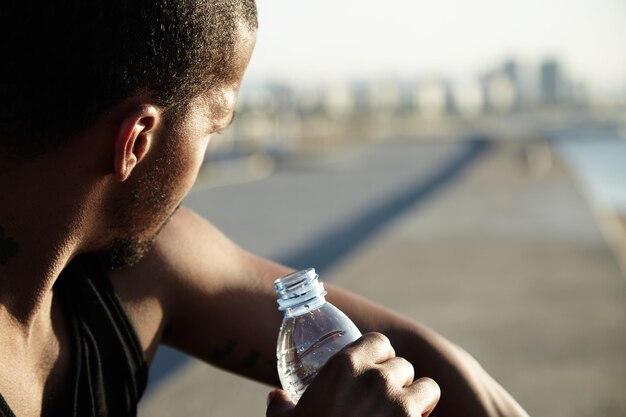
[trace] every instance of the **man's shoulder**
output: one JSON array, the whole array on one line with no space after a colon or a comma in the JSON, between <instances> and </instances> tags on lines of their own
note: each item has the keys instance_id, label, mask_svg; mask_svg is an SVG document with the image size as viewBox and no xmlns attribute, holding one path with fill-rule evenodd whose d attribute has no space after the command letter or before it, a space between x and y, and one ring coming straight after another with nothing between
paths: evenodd
<instances>
[{"instance_id":1,"label":"man's shoulder","mask_svg":"<svg viewBox=\"0 0 626 417\"><path fill-rule=\"evenodd\" d=\"M232 263L236 263L241 250L235 245L214 226L192 211L182 208L176 213L163 228L153 243L152 247L136 265L118 270L109 271L107 275L127 311L131 310L148 311L161 310L155 314L165 315L182 303L194 287L206 292L218 286L223 279L224 271L232 270Z\"/></svg>"},{"instance_id":2,"label":"man's shoulder","mask_svg":"<svg viewBox=\"0 0 626 417\"><path fill-rule=\"evenodd\" d=\"M155 240L152 247L141 260L134 266L118 270L108 271L107 275L129 319L134 327L149 361L154 354L156 347L154 341L160 339L168 320L175 312L179 305L184 304L194 285L206 292L215 286L220 277L215 271L226 268L228 263L234 260L237 249L218 229L192 211L181 208L169 221ZM230 257L223 255L231 251ZM219 252L223 256L216 256Z\"/></svg>"},{"instance_id":3,"label":"man's shoulder","mask_svg":"<svg viewBox=\"0 0 626 417\"><path fill-rule=\"evenodd\" d=\"M240 249L217 228L194 212L181 207L172 217L157 236L151 248L139 263L131 267L110 272L110 277L113 282L122 281L144 293L156 290L161 286L167 286L189 278L190 274L202 268L206 279L212 279L211 271L222 269L239 255Z\"/></svg>"},{"instance_id":4,"label":"man's shoulder","mask_svg":"<svg viewBox=\"0 0 626 417\"><path fill-rule=\"evenodd\" d=\"M180 329L192 328L197 325L198 317L217 317L222 304L218 301L226 295L228 299L234 294L246 294L256 299L268 300L274 311L273 279L288 270L284 267L254 255L240 248L214 226L195 213L186 209L180 209L162 230L151 249L137 265L122 270L110 272L109 277L131 321L135 327L149 359L153 353L152 347L165 336L173 326ZM206 331L207 325L206 320L200 318Z\"/></svg>"}]
</instances>

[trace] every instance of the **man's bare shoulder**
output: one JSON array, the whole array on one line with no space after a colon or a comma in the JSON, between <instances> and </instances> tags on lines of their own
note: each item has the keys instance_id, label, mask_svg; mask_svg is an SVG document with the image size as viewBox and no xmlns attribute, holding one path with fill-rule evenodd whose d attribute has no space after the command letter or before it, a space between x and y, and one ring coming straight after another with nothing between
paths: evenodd
<instances>
[{"instance_id":1,"label":"man's bare shoulder","mask_svg":"<svg viewBox=\"0 0 626 417\"><path fill-rule=\"evenodd\" d=\"M138 264L130 268L110 272L109 277L131 321L135 328L149 360L152 356L158 344L163 338L169 324L176 323L181 327L181 322L191 323L199 310L208 315L212 301L227 293L254 292L263 274L268 281L286 271L283 267L255 256L240 248L211 223L192 211L182 207L171 219L158 236L151 249ZM267 289L271 291L272 287L268 284Z\"/></svg>"},{"instance_id":2,"label":"man's bare shoulder","mask_svg":"<svg viewBox=\"0 0 626 417\"><path fill-rule=\"evenodd\" d=\"M151 249L137 265L127 268L110 272L110 279L118 289L125 293L131 293L136 297L145 297L158 296L172 285L181 285L189 281L192 275L202 266L204 281L210 281L216 272L227 268L228 261L240 255L241 250L225 236L218 229L195 213L182 207L169 221L155 240Z\"/></svg>"}]
</instances>

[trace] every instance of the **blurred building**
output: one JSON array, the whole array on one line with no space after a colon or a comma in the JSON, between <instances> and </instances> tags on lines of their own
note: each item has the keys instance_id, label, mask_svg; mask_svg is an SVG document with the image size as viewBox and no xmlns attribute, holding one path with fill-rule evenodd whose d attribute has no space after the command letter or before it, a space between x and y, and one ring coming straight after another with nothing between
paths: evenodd
<instances>
[{"instance_id":1,"label":"blurred building","mask_svg":"<svg viewBox=\"0 0 626 417\"><path fill-rule=\"evenodd\" d=\"M369 83L365 81L356 81L351 84L351 88L353 99L354 106L354 110L355 114L360 115L369 113L372 109L372 104L370 100L369 87Z\"/></svg>"},{"instance_id":2,"label":"blurred building","mask_svg":"<svg viewBox=\"0 0 626 417\"><path fill-rule=\"evenodd\" d=\"M355 111L355 98L352 90L349 84L345 83L335 83L324 87L321 102L322 109L325 113L327 115L333 118L344 118L352 115Z\"/></svg>"},{"instance_id":3,"label":"blurred building","mask_svg":"<svg viewBox=\"0 0 626 417\"><path fill-rule=\"evenodd\" d=\"M420 115L426 118L436 118L444 116L448 112L449 106L448 100L449 96L446 83L440 79L431 79L429 80L424 80L417 85L417 89L415 93L415 100L417 109Z\"/></svg>"},{"instance_id":4,"label":"blurred building","mask_svg":"<svg viewBox=\"0 0 626 417\"><path fill-rule=\"evenodd\" d=\"M488 110L501 113L513 111L516 107L518 102L518 95L513 81L507 72L502 70L489 73L484 79L485 103Z\"/></svg>"},{"instance_id":5,"label":"blurred building","mask_svg":"<svg viewBox=\"0 0 626 417\"><path fill-rule=\"evenodd\" d=\"M378 80L370 83L369 94L371 109L378 112L393 113L401 107L402 97L398 81L394 80Z\"/></svg>"},{"instance_id":6,"label":"blurred building","mask_svg":"<svg viewBox=\"0 0 626 417\"><path fill-rule=\"evenodd\" d=\"M462 117L471 119L476 118L483 114L485 107L484 91L479 81L477 80L466 80L466 81L455 83L452 92L455 110L458 115Z\"/></svg>"},{"instance_id":7,"label":"blurred building","mask_svg":"<svg viewBox=\"0 0 626 417\"><path fill-rule=\"evenodd\" d=\"M519 110L525 100L524 94L525 90L523 83L523 76L522 71L519 63L513 59L509 59L504 62L503 67L503 73L508 77L513 88L515 97L513 105L513 110Z\"/></svg>"},{"instance_id":8,"label":"blurred building","mask_svg":"<svg viewBox=\"0 0 626 417\"><path fill-rule=\"evenodd\" d=\"M541 63L540 70L540 88L541 100L543 104L552 105L559 104L561 99L562 71L560 64L556 60L550 59Z\"/></svg>"},{"instance_id":9,"label":"blurred building","mask_svg":"<svg viewBox=\"0 0 626 417\"><path fill-rule=\"evenodd\" d=\"M296 111L300 116L305 118L323 111L323 93L321 89L308 87L310 88L304 88L298 89L295 93L295 101Z\"/></svg>"}]
</instances>

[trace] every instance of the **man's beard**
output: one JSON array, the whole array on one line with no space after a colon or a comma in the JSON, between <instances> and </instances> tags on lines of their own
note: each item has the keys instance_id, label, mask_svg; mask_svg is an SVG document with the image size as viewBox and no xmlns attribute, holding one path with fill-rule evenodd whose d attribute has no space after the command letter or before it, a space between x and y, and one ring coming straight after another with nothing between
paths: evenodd
<instances>
[{"instance_id":1,"label":"man's beard","mask_svg":"<svg viewBox=\"0 0 626 417\"><path fill-rule=\"evenodd\" d=\"M130 238L118 240L99 254L100 261L103 267L107 269L121 269L133 266L139 262L150 249L156 237L156 235L148 239L142 240Z\"/></svg>"},{"instance_id":2,"label":"man's beard","mask_svg":"<svg viewBox=\"0 0 626 417\"><path fill-rule=\"evenodd\" d=\"M180 207L179 204L166 218L152 235L147 238L142 239L135 237L122 238L115 241L108 247L97 254L97 258L102 266L107 269L122 269L131 267L138 263L151 248L154 241L165 226Z\"/></svg>"}]
</instances>

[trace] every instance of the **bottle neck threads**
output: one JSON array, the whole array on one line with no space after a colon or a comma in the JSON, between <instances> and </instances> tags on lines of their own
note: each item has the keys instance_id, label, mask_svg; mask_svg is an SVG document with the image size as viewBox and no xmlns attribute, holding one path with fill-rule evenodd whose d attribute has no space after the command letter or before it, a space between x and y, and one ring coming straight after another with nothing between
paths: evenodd
<instances>
[{"instance_id":1,"label":"bottle neck threads","mask_svg":"<svg viewBox=\"0 0 626 417\"><path fill-rule=\"evenodd\" d=\"M279 310L285 312L285 316L292 317L301 315L309 311L320 307L326 302L325 297L327 293L324 289L323 283L318 280L319 277L313 268L309 268L286 275L275 280L274 284L278 297Z\"/></svg>"}]
</instances>

